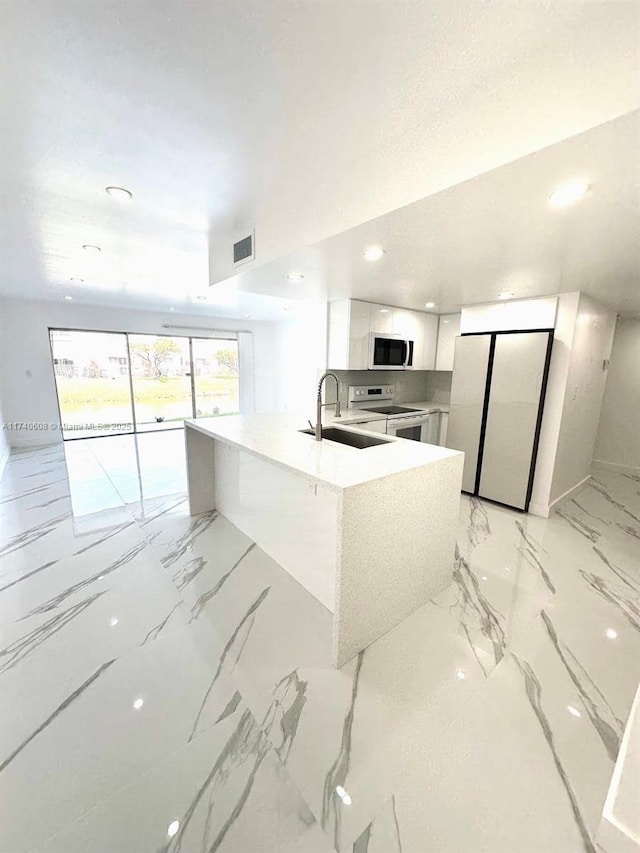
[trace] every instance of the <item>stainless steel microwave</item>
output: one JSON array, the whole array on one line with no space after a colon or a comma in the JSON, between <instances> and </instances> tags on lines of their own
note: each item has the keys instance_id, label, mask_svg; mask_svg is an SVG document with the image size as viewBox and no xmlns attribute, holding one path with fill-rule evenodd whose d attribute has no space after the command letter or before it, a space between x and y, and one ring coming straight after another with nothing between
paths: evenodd
<instances>
[{"instance_id":1,"label":"stainless steel microwave","mask_svg":"<svg viewBox=\"0 0 640 853\"><path fill-rule=\"evenodd\" d=\"M382 370L394 370L411 369L413 365L414 342L403 338L399 335L371 332L369 350L369 369Z\"/></svg>"}]
</instances>

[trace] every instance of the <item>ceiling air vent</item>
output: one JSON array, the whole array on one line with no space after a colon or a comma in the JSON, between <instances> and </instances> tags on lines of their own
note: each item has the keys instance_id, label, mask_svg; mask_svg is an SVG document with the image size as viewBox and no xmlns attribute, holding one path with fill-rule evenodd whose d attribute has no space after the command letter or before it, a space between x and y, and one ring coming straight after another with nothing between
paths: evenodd
<instances>
[{"instance_id":1,"label":"ceiling air vent","mask_svg":"<svg viewBox=\"0 0 640 853\"><path fill-rule=\"evenodd\" d=\"M254 231L246 237L238 241L233 244L233 266L238 266L254 259L255 255L254 248Z\"/></svg>"}]
</instances>

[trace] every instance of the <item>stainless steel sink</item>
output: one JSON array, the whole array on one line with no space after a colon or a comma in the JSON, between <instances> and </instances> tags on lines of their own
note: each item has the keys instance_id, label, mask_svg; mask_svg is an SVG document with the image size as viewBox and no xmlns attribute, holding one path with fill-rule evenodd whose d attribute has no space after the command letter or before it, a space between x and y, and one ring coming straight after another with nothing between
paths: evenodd
<instances>
[{"instance_id":1,"label":"stainless steel sink","mask_svg":"<svg viewBox=\"0 0 640 853\"><path fill-rule=\"evenodd\" d=\"M351 432L333 427L322 428L322 439L339 443L353 447L357 449L363 449L391 442L387 439ZM309 435L314 436L314 431L310 429L304 429L299 432Z\"/></svg>"}]
</instances>

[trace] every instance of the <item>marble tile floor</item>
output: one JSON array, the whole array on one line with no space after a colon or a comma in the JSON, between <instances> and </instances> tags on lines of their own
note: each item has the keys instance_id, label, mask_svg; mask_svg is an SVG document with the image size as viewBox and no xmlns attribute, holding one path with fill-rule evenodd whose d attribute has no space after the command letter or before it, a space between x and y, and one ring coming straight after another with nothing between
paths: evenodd
<instances>
[{"instance_id":1,"label":"marble tile floor","mask_svg":"<svg viewBox=\"0 0 640 853\"><path fill-rule=\"evenodd\" d=\"M598 469L591 483L549 520L527 516L463 497L453 585L339 670L330 667L330 614L242 533L215 512L190 518L185 499L183 436L173 432L80 441L12 454L0 488L0 853L127 853L231 851L235 853L431 853L437 851L527 853L601 850L594 840L627 717L640 679L640 479Z\"/></svg>"}]
</instances>

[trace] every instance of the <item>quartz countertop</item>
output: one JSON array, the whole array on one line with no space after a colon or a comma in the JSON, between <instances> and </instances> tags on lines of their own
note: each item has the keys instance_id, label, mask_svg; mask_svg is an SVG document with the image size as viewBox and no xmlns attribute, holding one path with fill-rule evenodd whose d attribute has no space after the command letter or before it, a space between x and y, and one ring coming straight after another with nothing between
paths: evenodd
<instances>
[{"instance_id":1,"label":"quartz countertop","mask_svg":"<svg viewBox=\"0 0 640 853\"><path fill-rule=\"evenodd\" d=\"M253 455L294 471L312 481L337 491L381 478L429 465L462 454L442 447L386 436L387 442L365 449L358 449L326 440L317 443L312 436L298 431L309 427L306 414L284 413L268 413L210 418L184 421L187 426L226 444L236 446ZM354 432L371 436L371 432L344 425L346 421L342 419L334 423ZM334 422L334 418L328 417L323 420L325 426Z\"/></svg>"},{"instance_id":2,"label":"quartz countertop","mask_svg":"<svg viewBox=\"0 0 640 853\"><path fill-rule=\"evenodd\" d=\"M360 422L386 419L386 415L363 409L349 407L342 409L342 416L339 420L343 423L356 423ZM449 412L449 404L427 401L409 402L403 401L398 403L389 401L380 401L376 402L372 400L371 406L390 405L396 405L408 408L414 408L434 412ZM332 408L323 409L323 423L327 424L333 423L335 419L332 415Z\"/></svg>"},{"instance_id":3,"label":"quartz countertop","mask_svg":"<svg viewBox=\"0 0 640 853\"><path fill-rule=\"evenodd\" d=\"M386 415L349 407L341 409L341 417L337 419L334 413L334 409L331 405L323 409L322 419L323 425L327 425L335 423L337 425L351 423L353 424L372 421L384 421L387 417Z\"/></svg>"},{"instance_id":4,"label":"quartz countertop","mask_svg":"<svg viewBox=\"0 0 640 853\"><path fill-rule=\"evenodd\" d=\"M449 411L449 403L440 403L433 401L419 401L417 402L402 402L398 404L404 407L413 408L430 411L438 411L448 413Z\"/></svg>"}]
</instances>

